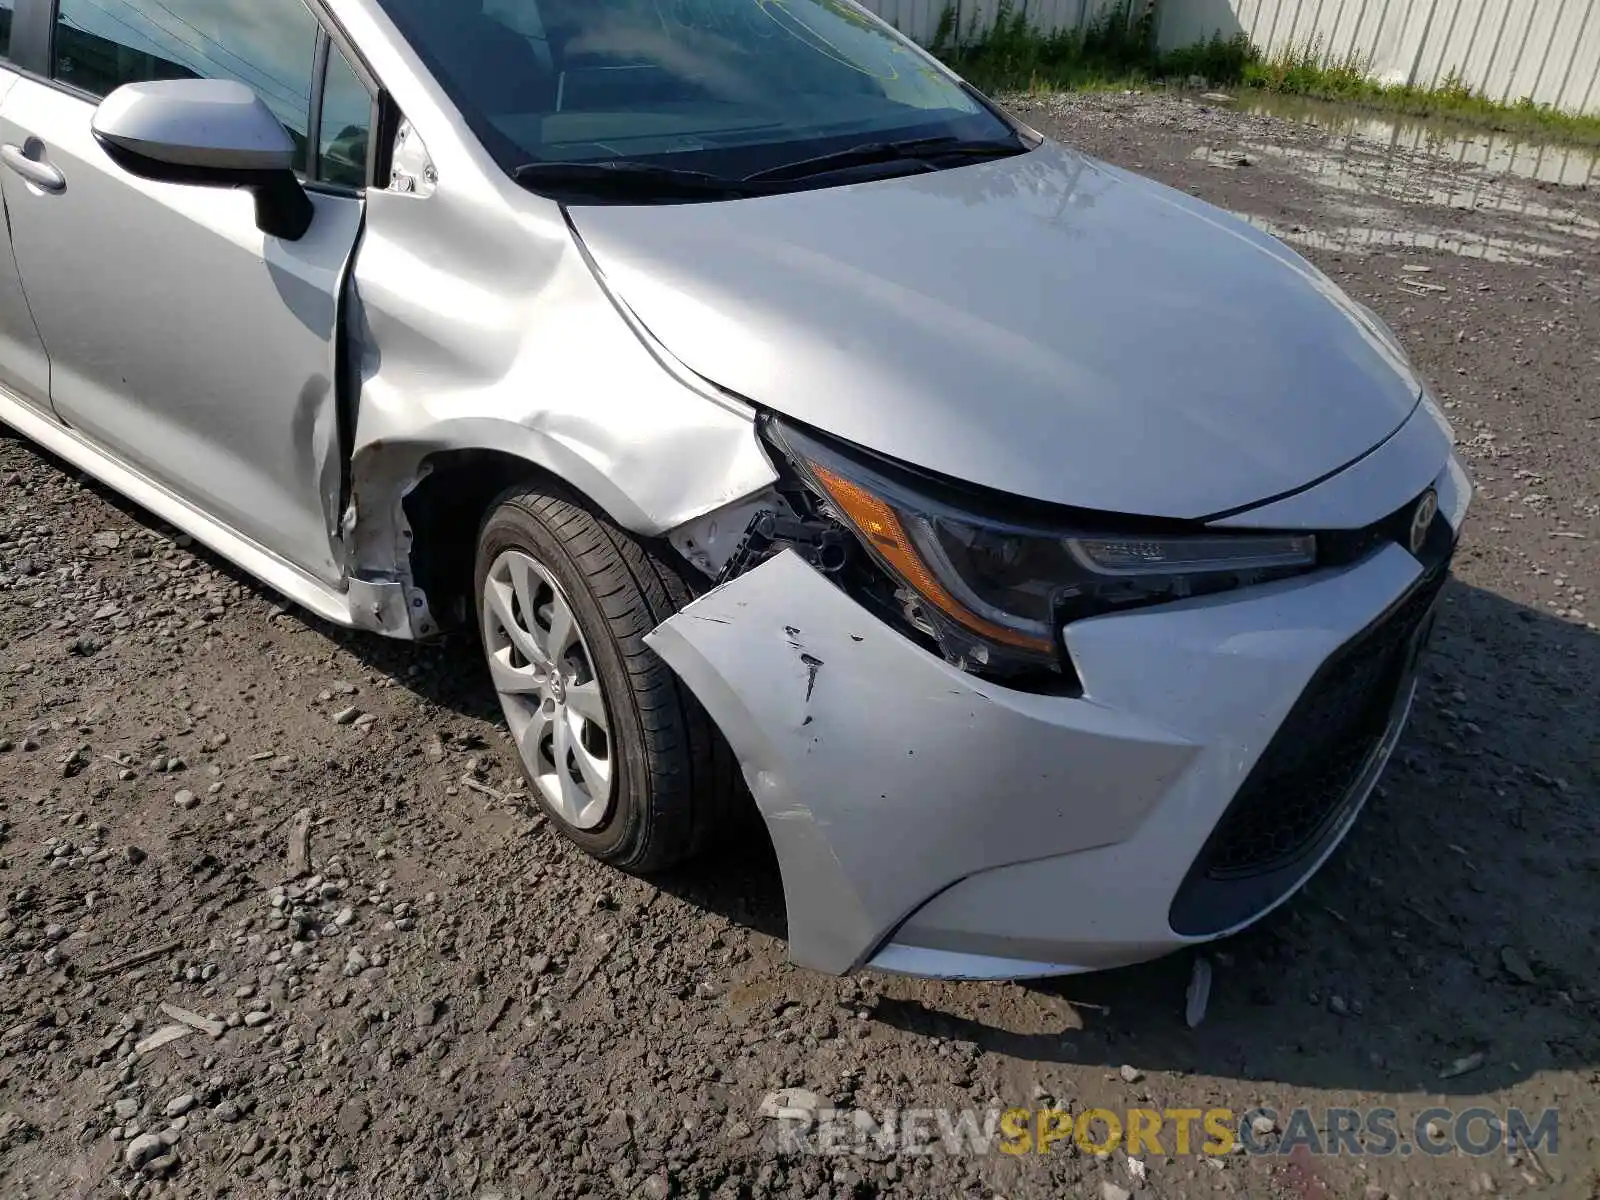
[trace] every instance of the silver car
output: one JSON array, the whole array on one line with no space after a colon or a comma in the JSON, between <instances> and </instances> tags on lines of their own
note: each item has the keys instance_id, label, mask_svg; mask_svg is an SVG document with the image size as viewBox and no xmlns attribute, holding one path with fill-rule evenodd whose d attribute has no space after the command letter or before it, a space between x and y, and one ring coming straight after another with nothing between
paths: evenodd
<instances>
[{"instance_id":1,"label":"silver car","mask_svg":"<svg viewBox=\"0 0 1600 1200\"><path fill-rule=\"evenodd\" d=\"M655 872L688 857L755 805L782 869L792 958L814 968L998 979L1114 967L1233 932L1302 885L1348 831L1397 739L1471 492L1443 418L1388 328L1301 258L1223 211L1043 139L849 0L214 0L0 1L0 176L10 237L0 256L0 418L329 621L407 640L474 625L533 794L572 843L626 871Z\"/></svg>"}]
</instances>

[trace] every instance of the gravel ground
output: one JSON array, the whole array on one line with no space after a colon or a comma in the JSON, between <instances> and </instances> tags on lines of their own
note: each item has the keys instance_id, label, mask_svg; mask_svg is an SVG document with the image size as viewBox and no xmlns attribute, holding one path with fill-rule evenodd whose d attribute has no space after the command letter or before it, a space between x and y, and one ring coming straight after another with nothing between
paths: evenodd
<instances>
[{"instance_id":1,"label":"gravel ground","mask_svg":"<svg viewBox=\"0 0 1600 1200\"><path fill-rule=\"evenodd\" d=\"M1520 182L1278 121L1164 98L1110 96L1017 103L1031 121L1096 153L1271 224L1397 327L1447 402L1481 489L1411 727L1388 777L1347 846L1301 896L1247 935L1211 949L1210 1011L1195 1030L1184 1019L1189 959L1043 985L945 985L874 976L835 981L786 966L780 889L765 850L743 844L691 872L645 883L584 860L531 812L468 641L418 651L322 626L14 435L0 433L0 1190L7 1197L146 1195L498 1197L839 1196L1335 1197L1600 1194L1600 807L1600 600L1600 398L1600 194ZM1050 1155L783 1154L762 1099L789 1086L844 1107L1276 1107L1560 1107L1559 1148L1484 1156L1266 1156L1092 1155L1059 1143Z\"/></svg>"}]
</instances>

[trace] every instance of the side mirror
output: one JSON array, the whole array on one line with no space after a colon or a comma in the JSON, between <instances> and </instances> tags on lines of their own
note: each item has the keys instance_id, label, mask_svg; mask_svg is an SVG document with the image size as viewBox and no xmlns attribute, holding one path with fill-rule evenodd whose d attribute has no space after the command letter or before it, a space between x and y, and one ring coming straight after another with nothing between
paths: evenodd
<instances>
[{"instance_id":1,"label":"side mirror","mask_svg":"<svg viewBox=\"0 0 1600 1200\"><path fill-rule=\"evenodd\" d=\"M257 226L267 234L289 240L298 240L309 228L315 209L294 173L297 148L279 120L250 87L228 80L182 79L127 84L115 90L98 106L91 123L94 137L118 165L133 175L155 181L203 186L244 188L255 196Z\"/></svg>"}]
</instances>

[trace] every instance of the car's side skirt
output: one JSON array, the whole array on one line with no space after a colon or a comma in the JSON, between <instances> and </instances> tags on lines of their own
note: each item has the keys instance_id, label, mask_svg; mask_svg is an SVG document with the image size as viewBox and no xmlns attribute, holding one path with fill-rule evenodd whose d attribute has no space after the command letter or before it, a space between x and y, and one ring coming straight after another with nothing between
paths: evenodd
<instances>
[{"instance_id":1,"label":"car's side skirt","mask_svg":"<svg viewBox=\"0 0 1600 1200\"><path fill-rule=\"evenodd\" d=\"M47 417L0 388L0 421L197 540L289 599L326 620L347 627L355 624L347 595L310 576L114 457L69 427Z\"/></svg>"}]
</instances>

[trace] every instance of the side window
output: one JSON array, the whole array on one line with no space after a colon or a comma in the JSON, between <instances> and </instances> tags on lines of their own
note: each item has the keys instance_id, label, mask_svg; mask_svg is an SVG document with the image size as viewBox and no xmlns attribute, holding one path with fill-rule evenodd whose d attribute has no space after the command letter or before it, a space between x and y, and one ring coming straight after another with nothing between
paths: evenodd
<instances>
[{"instance_id":1,"label":"side window","mask_svg":"<svg viewBox=\"0 0 1600 1200\"><path fill-rule=\"evenodd\" d=\"M0 57L9 57L11 34L16 0L0 0Z\"/></svg>"},{"instance_id":2,"label":"side window","mask_svg":"<svg viewBox=\"0 0 1600 1200\"><path fill-rule=\"evenodd\" d=\"M127 83L193 77L234 80L250 86L283 122L304 162L319 23L300 0L60 0L54 39L54 78L100 97Z\"/></svg>"},{"instance_id":3,"label":"side window","mask_svg":"<svg viewBox=\"0 0 1600 1200\"><path fill-rule=\"evenodd\" d=\"M373 97L337 46L329 44L320 123L317 177L320 181L357 188L366 187L368 158L372 128Z\"/></svg>"}]
</instances>

